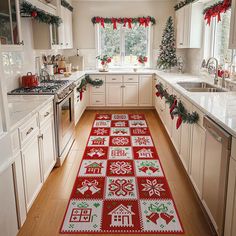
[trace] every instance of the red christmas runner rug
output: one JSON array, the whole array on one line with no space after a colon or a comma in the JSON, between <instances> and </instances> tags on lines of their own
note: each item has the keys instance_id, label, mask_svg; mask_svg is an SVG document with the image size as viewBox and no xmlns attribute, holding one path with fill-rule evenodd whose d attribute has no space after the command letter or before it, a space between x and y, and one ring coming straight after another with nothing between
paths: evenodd
<instances>
[{"instance_id":1,"label":"red christmas runner rug","mask_svg":"<svg viewBox=\"0 0 236 236\"><path fill-rule=\"evenodd\" d=\"M83 234L87 233L118 234L126 233L141 234L159 233L166 234L180 234L184 232L166 179L146 121L144 114L97 114L90 135L68 205L60 231L62 233Z\"/></svg>"}]
</instances>

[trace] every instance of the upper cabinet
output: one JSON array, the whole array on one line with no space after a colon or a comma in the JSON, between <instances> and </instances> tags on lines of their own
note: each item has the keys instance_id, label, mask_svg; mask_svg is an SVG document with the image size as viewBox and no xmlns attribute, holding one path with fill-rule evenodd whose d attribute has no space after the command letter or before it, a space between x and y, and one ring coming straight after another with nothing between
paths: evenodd
<instances>
[{"instance_id":1,"label":"upper cabinet","mask_svg":"<svg viewBox=\"0 0 236 236\"><path fill-rule=\"evenodd\" d=\"M202 18L203 4L199 2L194 2L183 7L176 11L176 30L177 28L176 37L176 47L179 48L201 48L202 34L202 30L203 22Z\"/></svg>"},{"instance_id":2,"label":"upper cabinet","mask_svg":"<svg viewBox=\"0 0 236 236\"><path fill-rule=\"evenodd\" d=\"M230 32L229 47L231 49L236 49L236 8L235 10L236 4L236 0L232 0L231 15L231 19Z\"/></svg>"},{"instance_id":3,"label":"upper cabinet","mask_svg":"<svg viewBox=\"0 0 236 236\"><path fill-rule=\"evenodd\" d=\"M3 45L19 45L23 44L23 42L21 36L20 19L19 0L1 0L0 3L0 25L1 23L0 32L0 44Z\"/></svg>"}]
</instances>

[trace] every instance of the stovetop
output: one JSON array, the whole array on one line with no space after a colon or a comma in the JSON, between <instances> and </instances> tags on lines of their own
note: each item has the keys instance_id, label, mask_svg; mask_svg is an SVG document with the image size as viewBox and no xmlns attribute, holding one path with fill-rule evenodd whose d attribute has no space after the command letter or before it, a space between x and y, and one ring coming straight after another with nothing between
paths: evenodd
<instances>
[{"instance_id":1,"label":"stovetop","mask_svg":"<svg viewBox=\"0 0 236 236\"><path fill-rule=\"evenodd\" d=\"M35 87L29 88L18 88L8 93L10 95L30 95L39 94L43 95L43 94L47 95L51 95L55 94L62 89L68 86L69 84L70 80L43 80L45 81L41 81L39 85Z\"/></svg>"}]
</instances>

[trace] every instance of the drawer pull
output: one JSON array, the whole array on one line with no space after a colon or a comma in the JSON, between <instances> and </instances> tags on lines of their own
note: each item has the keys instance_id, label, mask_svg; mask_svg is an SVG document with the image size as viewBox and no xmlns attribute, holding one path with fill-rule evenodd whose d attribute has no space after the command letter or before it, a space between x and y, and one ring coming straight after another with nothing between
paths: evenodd
<instances>
[{"instance_id":1,"label":"drawer pull","mask_svg":"<svg viewBox=\"0 0 236 236\"><path fill-rule=\"evenodd\" d=\"M116 80L116 78L112 78L112 80Z\"/></svg>"},{"instance_id":2,"label":"drawer pull","mask_svg":"<svg viewBox=\"0 0 236 236\"><path fill-rule=\"evenodd\" d=\"M96 100L96 103L101 102L98 100Z\"/></svg>"},{"instance_id":3,"label":"drawer pull","mask_svg":"<svg viewBox=\"0 0 236 236\"><path fill-rule=\"evenodd\" d=\"M133 80L133 78L128 78L128 80Z\"/></svg>"},{"instance_id":4,"label":"drawer pull","mask_svg":"<svg viewBox=\"0 0 236 236\"><path fill-rule=\"evenodd\" d=\"M26 136L30 134L34 129L32 126L26 133Z\"/></svg>"},{"instance_id":5,"label":"drawer pull","mask_svg":"<svg viewBox=\"0 0 236 236\"><path fill-rule=\"evenodd\" d=\"M44 114L44 118L45 118L51 113L47 112Z\"/></svg>"},{"instance_id":6,"label":"drawer pull","mask_svg":"<svg viewBox=\"0 0 236 236\"><path fill-rule=\"evenodd\" d=\"M40 135L39 134L38 139L42 139L43 141L43 135L44 134Z\"/></svg>"}]
</instances>

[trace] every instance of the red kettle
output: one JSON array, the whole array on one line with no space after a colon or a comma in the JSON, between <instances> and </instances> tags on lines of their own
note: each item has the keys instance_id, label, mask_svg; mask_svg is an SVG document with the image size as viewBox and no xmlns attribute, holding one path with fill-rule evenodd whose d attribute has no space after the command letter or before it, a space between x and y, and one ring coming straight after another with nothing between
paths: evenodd
<instances>
[{"instance_id":1,"label":"red kettle","mask_svg":"<svg viewBox=\"0 0 236 236\"><path fill-rule=\"evenodd\" d=\"M34 75L30 72L28 72L27 75L23 76L22 77L21 81L22 87L27 88L35 87L39 85L37 84L39 84L37 75Z\"/></svg>"}]
</instances>

